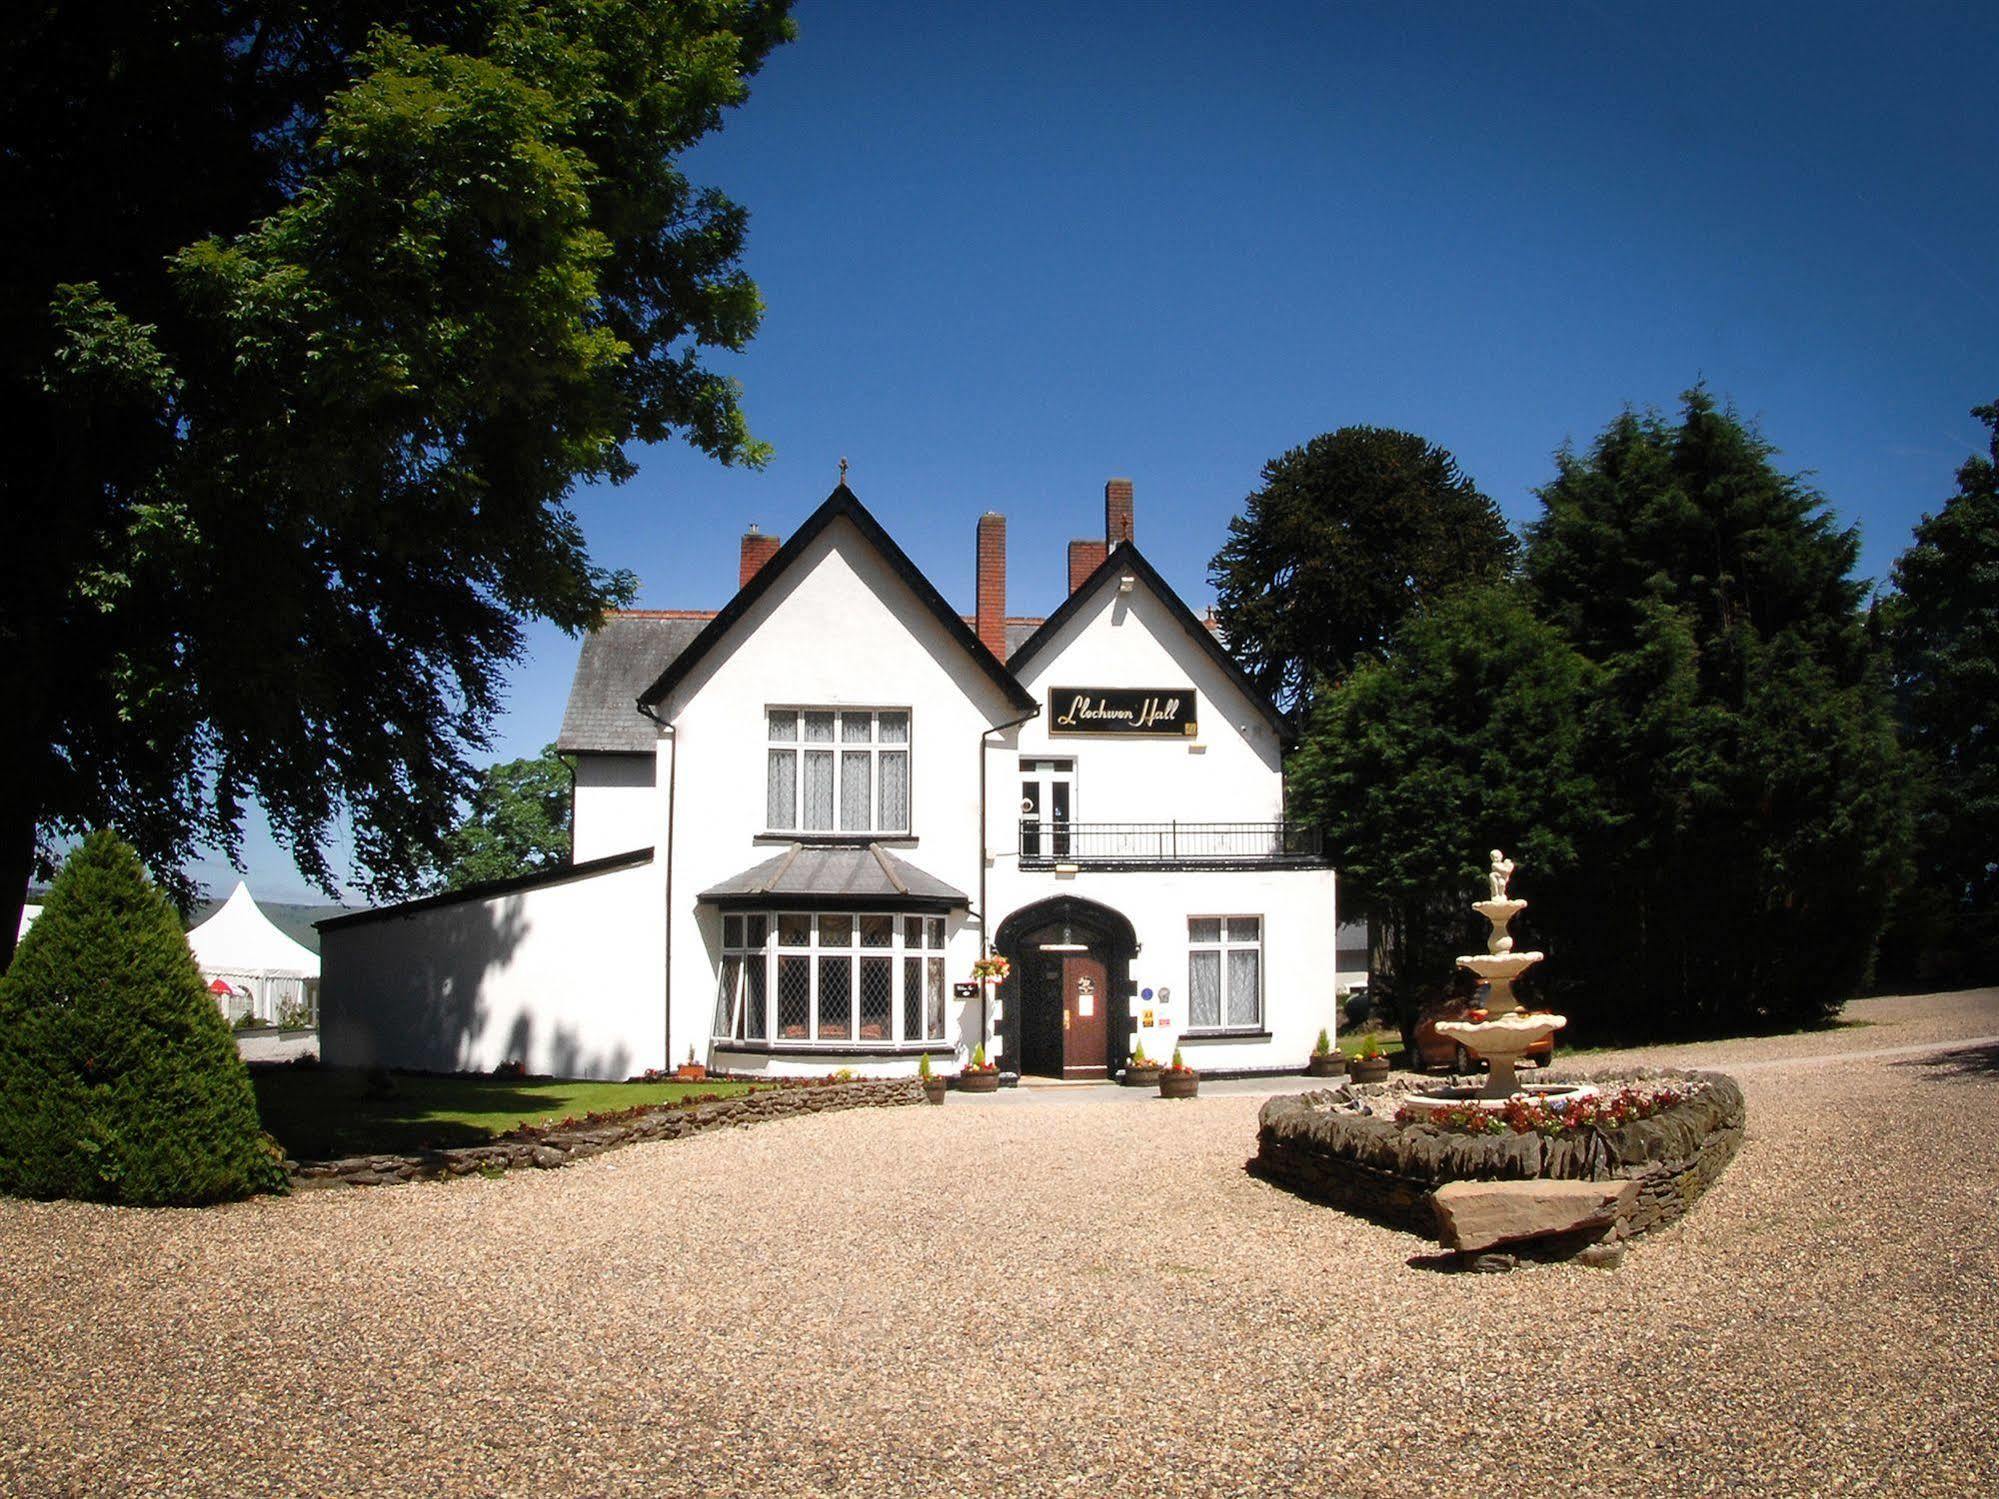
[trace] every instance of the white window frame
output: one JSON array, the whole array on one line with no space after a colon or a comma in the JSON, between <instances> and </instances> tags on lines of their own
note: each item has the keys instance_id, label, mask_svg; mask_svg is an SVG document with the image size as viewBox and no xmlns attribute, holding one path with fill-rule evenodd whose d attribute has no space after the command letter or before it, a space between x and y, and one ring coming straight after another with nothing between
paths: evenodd
<instances>
[{"instance_id":1,"label":"white window frame","mask_svg":"<svg viewBox=\"0 0 1999 1499\"><path fill-rule=\"evenodd\" d=\"M1188 1000L1186 1034L1192 1036L1261 1033L1265 1028L1265 994L1267 918L1259 913L1239 912L1227 915L1205 913L1188 915ZM1248 1022L1230 1020L1229 954L1234 951L1254 951L1257 955L1257 988L1254 1017ZM1217 954L1220 1011L1218 1024L1197 1027L1192 1016L1195 991L1194 972L1196 954L1210 953ZM1235 939L1231 933L1231 922L1256 921L1256 938L1252 941ZM1193 924L1204 921L1219 922L1216 941L1196 941Z\"/></svg>"},{"instance_id":2,"label":"white window frame","mask_svg":"<svg viewBox=\"0 0 1999 1499\"><path fill-rule=\"evenodd\" d=\"M773 1051L836 1048L868 1054L943 1047L948 1036L950 1001L947 966L948 920L943 914L822 910L728 911L722 914L722 950L712 1042L719 1049L742 1047ZM888 1036L877 1039L860 1038L860 966L862 959L885 960L890 964ZM827 1036L820 1033L821 985L826 958L847 959L850 1035ZM780 1037L778 975L786 958L807 963L806 1035ZM764 1035L747 1035L747 972L755 964L764 975ZM919 994L920 1035L909 1034L907 981L910 961L917 963L917 978L933 988L939 1003L928 1004L929 993ZM885 945L861 946L861 924L870 919L890 922L890 942ZM825 918L850 922L846 943L825 942L822 922ZM780 942L780 927L788 921L805 922L805 943ZM764 922L764 941L759 947L748 941L752 921Z\"/></svg>"},{"instance_id":3,"label":"white window frame","mask_svg":"<svg viewBox=\"0 0 1999 1499\"><path fill-rule=\"evenodd\" d=\"M765 811L766 832L822 837L907 836L913 824L913 760L914 712L907 706L871 707L773 703L763 709L766 754ZM833 761L831 827L805 828L805 752L827 752ZM864 826L846 826L844 761L863 754L868 760L869 803ZM882 759L900 754L904 767L903 819L898 826L885 826L881 820ZM770 766L774 756L786 753L791 759L792 806L789 822L781 824L770 817ZM832 740L807 742L804 737L806 714L832 714L834 719ZM902 741L883 741L880 721L884 715L901 715L905 727ZM775 737L771 719L779 714L792 714L794 734L789 740ZM866 719L868 735L865 741L846 739L849 719Z\"/></svg>"}]
</instances>

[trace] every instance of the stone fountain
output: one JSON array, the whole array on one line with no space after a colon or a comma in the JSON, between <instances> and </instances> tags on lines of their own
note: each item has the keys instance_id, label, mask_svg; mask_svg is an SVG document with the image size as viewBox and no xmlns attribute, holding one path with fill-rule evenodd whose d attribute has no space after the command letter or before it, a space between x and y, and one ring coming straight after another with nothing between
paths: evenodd
<instances>
[{"instance_id":1,"label":"stone fountain","mask_svg":"<svg viewBox=\"0 0 1999 1499\"><path fill-rule=\"evenodd\" d=\"M1540 1094L1569 1094L1580 1090L1535 1085L1525 1090L1516 1078L1516 1063L1529 1049L1567 1024L1566 1016L1528 1012L1511 993L1514 981L1546 956L1539 952L1515 952L1508 925L1529 903L1507 895L1508 884L1516 866L1498 850L1491 851L1490 895L1472 907L1489 921L1487 953L1457 957L1456 963L1490 985L1485 1020L1439 1020L1434 1028L1488 1061L1490 1070L1484 1087L1476 1090L1449 1089L1409 1101L1412 1105L1438 1107L1471 1099L1502 1101L1524 1091Z\"/></svg>"}]
</instances>

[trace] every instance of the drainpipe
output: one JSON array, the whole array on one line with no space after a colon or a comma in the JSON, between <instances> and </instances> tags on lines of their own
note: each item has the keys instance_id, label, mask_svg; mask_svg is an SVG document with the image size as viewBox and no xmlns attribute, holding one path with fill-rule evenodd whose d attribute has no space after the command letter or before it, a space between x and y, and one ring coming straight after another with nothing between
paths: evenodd
<instances>
[{"instance_id":1,"label":"drainpipe","mask_svg":"<svg viewBox=\"0 0 1999 1499\"><path fill-rule=\"evenodd\" d=\"M987 740L990 734L1017 727L1038 717L1041 709L1037 707L1016 719L989 726L982 730L978 747L979 767L979 818L978 911L981 933L981 957L990 956L990 927L987 908L988 818ZM981 1045L990 1040L991 990L981 982Z\"/></svg>"},{"instance_id":2,"label":"drainpipe","mask_svg":"<svg viewBox=\"0 0 1999 1499\"><path fill-rule=\"evenodd\" d=\"M673 1067L671 1017L672 971L671 967L674 857L674 835L679 747L678 729L660 718L641 700L638 711L657 725L662 735L670 740L673 746L667 790L667 811L664 844L665 882L663 925L663 1042L662 1069L670 1073Z\"/></svg>"}]
</instances>

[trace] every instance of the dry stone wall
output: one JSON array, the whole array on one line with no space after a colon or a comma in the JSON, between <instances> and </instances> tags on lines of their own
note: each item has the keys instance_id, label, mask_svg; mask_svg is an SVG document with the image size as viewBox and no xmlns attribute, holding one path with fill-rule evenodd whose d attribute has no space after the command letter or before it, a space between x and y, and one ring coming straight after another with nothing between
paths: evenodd
<instances>
[{"instance_id":1,"label":"dry stone wall","mask_svg":"<svg viewBox=\"0 0 1999 1499\"><path fill-rule=\"evenodd\" d=\"M1392 1227L1434 1239L1438 1226L1431 1194L1447 1181L1529 1179L1634 1180L1639 1191L1621 1230L1626 1237L1658 1228L1682 1216L1718 1177L1741 1144L1745 1120L1743 1096L1735 1081L1722 1074L1646 1069L1598 1073L1577 1080L1608 1086L1639 1080L1696 1080L1706 1085L1685 1101L1651 1118L1569 1139L1548 1139L1536 1134L1472 1135L1336 1109L1344 1097L1401 1092L1396 1084L1364 1084L1273 1099L1260 1111L1256 1172L1301 1194Z\"/></svg>"},{"instance_id":2,"label":"dry stone wall","mask_svg":"<svg viewBox=\"0 0 1999 1499\"><path fill-rule=\"evenodd\" d=\"M912 1078L769 1088L693 1105L665 1106L626 1118L523 1134L482 1145L426 1151L411 1155L370 1155L323 1161L289 1162L295 1188L376 1185L528 1168L551 1169L633 1142L679 1138L709 1130L839 1110L914 1104L924 1100L919 1082Z\"/></svg>"}]
</instances>

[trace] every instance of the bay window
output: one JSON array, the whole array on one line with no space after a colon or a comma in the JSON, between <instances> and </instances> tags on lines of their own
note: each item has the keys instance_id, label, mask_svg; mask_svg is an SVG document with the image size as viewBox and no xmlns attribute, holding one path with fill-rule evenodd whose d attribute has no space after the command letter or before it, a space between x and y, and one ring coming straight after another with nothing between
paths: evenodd
<instances>
[{"instance_id":1,"label":"bay window","mask_svg":"<svg viewBox=\"0 0 1999 1499\"><path fill-rule=\"evenodd\" d=\"M714 1032L716 1043L849 1047L857 1051L882 1051L944 1042L946 1018L945 920L942 916L822 912L818 913L725 914Z\"/></svg>"},{"instance_id":2,"label":"bay window","mask_svg":"<svg viewBox=\"0 0 1999 1499\"><path fill-rule=\"evenodd\" d=\"M910 710L775 707L766 708L767 744L766 831L776 832L899 834L908 832L910 817Z\"/></svg>"}]
</instances>

